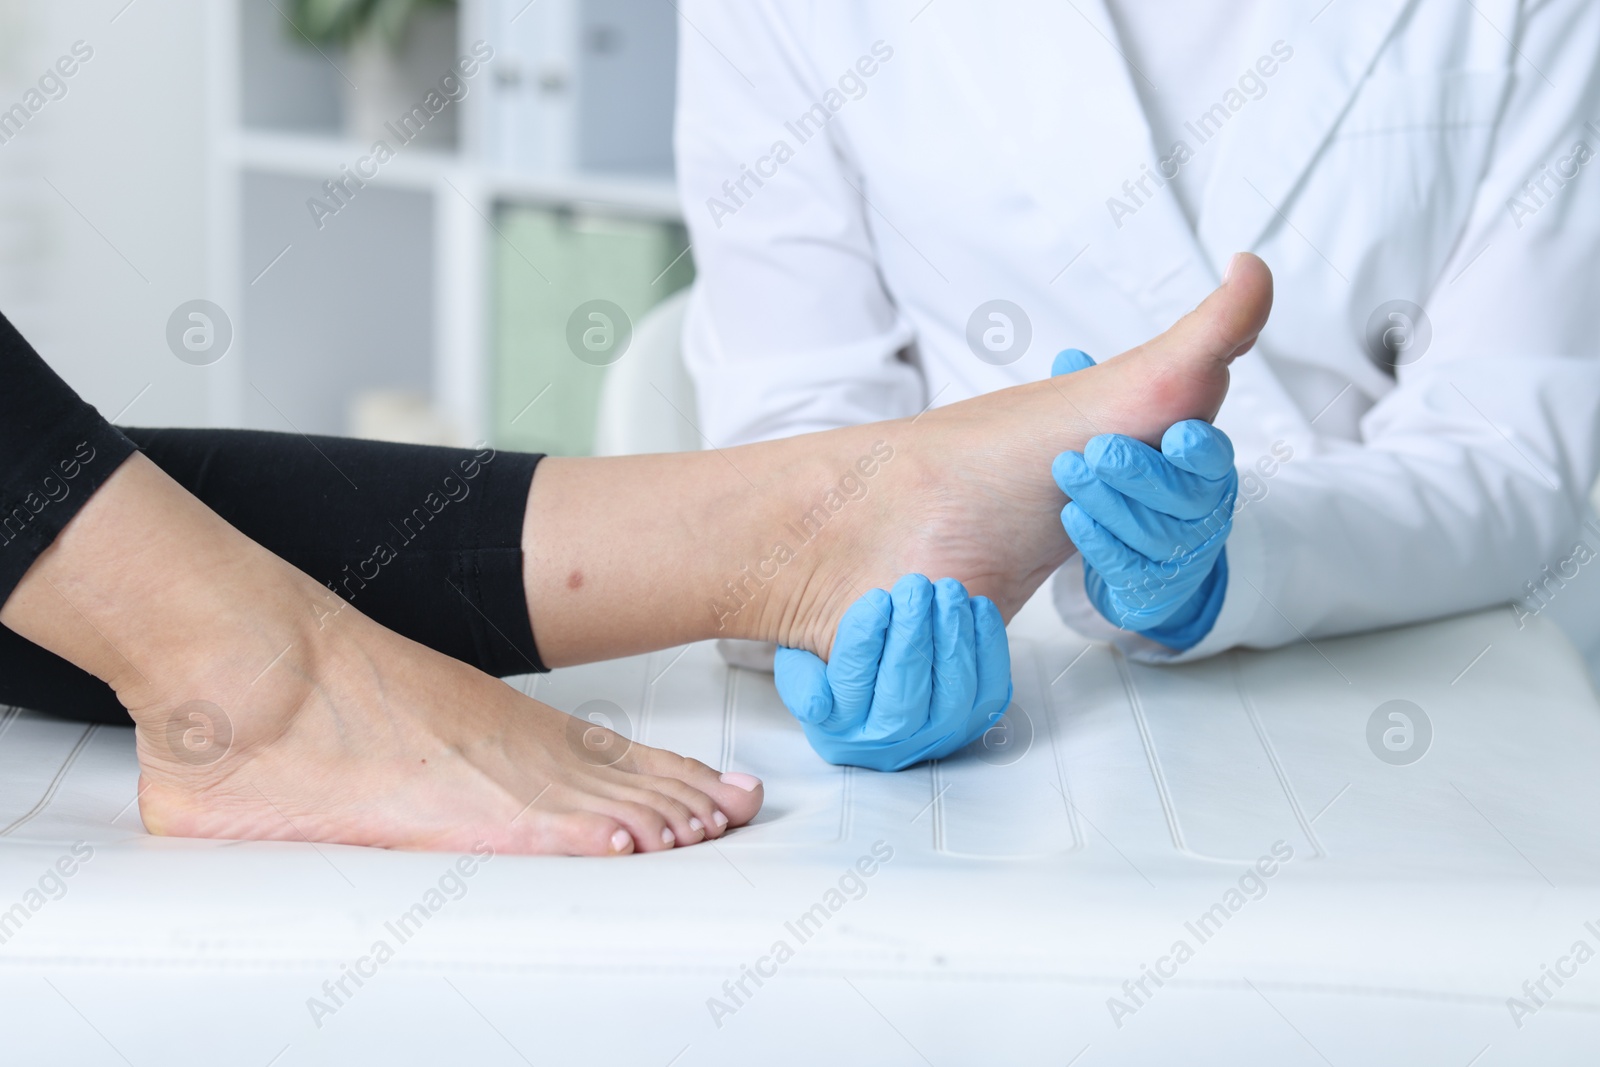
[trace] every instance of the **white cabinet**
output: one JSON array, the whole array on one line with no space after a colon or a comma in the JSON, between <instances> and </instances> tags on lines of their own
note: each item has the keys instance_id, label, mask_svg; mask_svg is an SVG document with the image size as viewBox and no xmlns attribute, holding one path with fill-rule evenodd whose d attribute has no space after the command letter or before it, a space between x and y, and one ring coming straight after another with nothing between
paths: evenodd
<instances>
[{"instance_id":1,"label":"white cabinet","mask_svg":"<svg viewBox=\"0 0 1600 1067\"><path fill-rule=\"evenodd\" d=\"M440 76L395 100L384 152L348 133L349 98L374 84L355 56L296 40L274 0L230 0L211 9L211 257L215 298L235 315L236 353L215 368L210 404L213 423L312 433L346 433L356 399L372 389L423 393L462 443L491 435L496 375L492 352L513 350L493 337L495 264L505 259L511 239L500 213L522 207L673 223L680 214L671 177L671 114L676 45L676 10L665 0L464 0L457 14L454 52L424 59ZM409 140L404 115L427 117L429 83L439 90L454 131L442 145ZM440 83L452 59L488 55L494 57L451 83ZM517 258L538 262L539 248L511 247Z\"/></svg>"}]
</instances>

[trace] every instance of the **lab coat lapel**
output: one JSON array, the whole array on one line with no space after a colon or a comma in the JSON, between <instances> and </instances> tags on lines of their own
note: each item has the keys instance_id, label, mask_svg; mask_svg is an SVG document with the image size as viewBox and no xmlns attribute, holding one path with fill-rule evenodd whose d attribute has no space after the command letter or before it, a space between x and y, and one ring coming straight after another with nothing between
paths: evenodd
<instances>
[{"instance_id":1,"label":"lab coat lapel","mask_svg":"<svg viewBox=\"0 0 1600 1067\"><path fill-rule=\"evenodd\" d=\"M1259 24L1264 55L1279 39L1293 49L1292 58L1267 82L1267 95L1248 104L1248 122L1231 122L1220 137L1216 162L1201 202L1197 231L1201 245L1216 255L1256 248L1267 228L1285 211L1295 188L1337 125L1402 13L1414 0L1334 0L1323 7L1323 0L1291 5L1273 5Z\"/></svg>"},{"instance_id":2,"label":"lab coat lapel","mask_svg":"<svg viewBox=\"0 0 1600 1067\"><path fill-rule=\"evenodd\" d=\"M1149 315L1152 329L1161 329L1203 297L1218 282L1218 266L1208 262L1172 192L1146 183L1144 193L1134 186L1155 164L1157 156L1133 80L1142 75L1130 70L1103 0L1079 0L1073 5L1033 4L1002 34L991 25L1017 9L951 6L937 23L941 63L996 133L1006 178L1021 185L1058 229L1059 264L1097 270L1131 297ZM1071 69L1074 84L1095 86L1092 99L1066 90L1057 73ZM978 58L982 40L1005 40L1009 55ZM1017 100L1027 100L1028 117L1018 117ZM978 20L967 33L967 17ZM1017 55L1020 48L1040 55Z\"/></svg>"},{"instance_id":3,"label":"lab coat lapel","mask_svg":"<svg viewBox=\"0 0 1600 1067\"><path fill-rule=\"evenodd\" d=\"M1235 246L1223 245L1215 256L1207 254L1171 189L1159 188L1146 197L1136 184L1159 157L1129 69L1103 0L1079 0L1071 9L1043 3L1029 8L1026 31L1053 51L1057 65L1077 64L1101 90L1091 101L1052 91L1054 79L1029 57L1011 56L1009 80L999 79L1006 92L1028 94L1036 116L1020 127L991 84L993 60L974 71L972 42L996 38L992 25L965 35L961 18L947 18L930 27L929 45L942 50L941 64L962 94L995 132L1008 177L1022 185L1057 229L1061 265L1071 265L1061 283L1070 285L1071 271L1094 270L1122 290L1147 317L1146 336L1158 334L1198 304L1218 283ZM1266 365L1263 352L1235 362L1231 370L1238 385L1223 413L1268 439L1282 439L1302 450L1309 448L1312 431ZM975 7L975 17L991 22L1002 14ZM1079 140L1063 135L1068 131L1084 131ZM1016 34L997 36L1016 43Z\"/></svg>"},{"instance_id":4,"label":"lab coat lapel","mask_svg":"<svg viewBox=\"0 0 1600 1067\"><path fill-rule=\"evenodd\" d=\"M996 6L977 0L955 1L930 14L917 26L926 36L913 43L937 53L934 65L950 83L951 95L970 111L975 151L988 151L995 180L1020 187L1058 220L1071 219L1088 199L1097 203L1150 153L1149 132L1120 56L1101 34L1115 35L1101 0L1078 0L1075 5L1036 3Z\"/></svg>"}]
</instances>

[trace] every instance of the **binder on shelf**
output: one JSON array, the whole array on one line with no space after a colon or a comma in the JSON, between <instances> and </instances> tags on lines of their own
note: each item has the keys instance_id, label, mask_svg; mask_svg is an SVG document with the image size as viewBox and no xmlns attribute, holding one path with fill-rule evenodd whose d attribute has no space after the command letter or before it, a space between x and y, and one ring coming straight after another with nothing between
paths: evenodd
<instances>
[{"instance_id":1,"label":"binder on shelf","mask_svg":"<svg viewBox=\"0 0 1600 1067\"><path fill-rule=\"evenodd\" d=\"M693 281L693 265L681 225L529 208L504 208L496 224L506 238L494 246L495 290L491 419L494 443L499 447L572 456L592 453L600 390L607 370L606 355L583 351L583 331L630 328L654 305ZM582 316L582 308L600 299L622 308L626 321L611 323Z\"/></svg>"},{"instance_id":2,"label":"binder on shelf","mask_svg":"<svg viewBox=\"0 0 1600 1067\"><path fill-rule=\"evenodd\" d=\"M597 173L666 178L672 175L672 125L675 100L677 17L674 6L655 0L489 0L488 33L496 54L485 122L485 160L492 167L523 173L559 175Z\"/></svg>"}]
</instances>

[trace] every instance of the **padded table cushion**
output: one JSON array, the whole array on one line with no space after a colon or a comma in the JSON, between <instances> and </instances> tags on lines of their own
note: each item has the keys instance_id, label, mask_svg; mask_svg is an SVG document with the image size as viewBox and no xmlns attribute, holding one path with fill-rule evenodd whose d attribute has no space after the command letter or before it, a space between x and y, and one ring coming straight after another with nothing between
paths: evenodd
<instances>
[{"instance_id":1,"label":"padded table cushion","mask_svg":"<svg viewBox=\"0 0 1600 1067\"><path fill-rule=\"evenodd\" d=\"M726 666L709 643L515 682L563 711L604 709L630 737L765 779L767 806L755 823L718 843L613 861L497 856L456 866L458 857L295 843L233 843L149 838L138 823L132 732L7 711L0 726L0 1060L9 1063L798 1063L951 1064L996 1063L1550 1064L1588 1062L1600 1027L1600 962L1574 960L1576 941L1600 952L1600 708L1578 656L1552 626L1517 627L1505 611L1167 669L1146 667L1064 635L1014 640L1015 704L1006 725L958 757L891 775L827 766L812 754L765 675ZM1412 735L1425 754L1407 765L1383 760L1368 731L1375 709L1397 698L1422 709L1432 729Z\"/></svg>"}]
</instances>

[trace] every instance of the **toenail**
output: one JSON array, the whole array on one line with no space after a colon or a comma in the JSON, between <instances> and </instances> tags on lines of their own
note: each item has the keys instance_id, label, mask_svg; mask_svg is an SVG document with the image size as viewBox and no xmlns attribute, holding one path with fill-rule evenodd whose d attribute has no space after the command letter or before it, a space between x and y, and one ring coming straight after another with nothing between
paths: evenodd
<instances>
[{"instance_id":1,"label":"toenail","mask_svg":"<svg viewBox=\"0 0 1600 1067\"><path fill-rule=\"evenodd\" d=\"M620 829L613 833L610 840L613 850L619 853L627 851L631 844L631 838L627 831Z\"/></svg>"},{"instance_id":2,"label":"toenail","mask_svg":"<svg viewBox=\"0 0 1600 1067\"><path fill-rule=\"evenodd\" d=\"M753 792L761 783L760 779L752 775L740 772L728 772L721 775L720 779L722 783L735 786L747 792Z\"/></svg>"},{"instance_id":3,"label":"toenail","mask_svg":"<svg viewBox=\"0 0 1600 1067\"><path fill-rule=\"evenodd\" d=\"M664 827L661 834L663 845L667 847L672 847L676 841L676 837L673 831L669 827Z\"/></svg>"},{"instance_id":4,"label":"toenail","mask_svg":"<svg viewBox=\"0 0 1600 1067\"><path fill-rule=\"evenodd\" d=\"M719 829L725 829L729 821L727 816L719 810L713 811L713 820Z\"/></svg>"},{"instance_id":5,"label":"toenail","mask_svg":"<svg viewBox=\"0 0 1600 1067\"><path fill-rule=\"evenodd\" d=\"M688 824L691 829L703 835L704 833L704 824L696 817L691 817Z\"/></svg>"}]
</instances>

